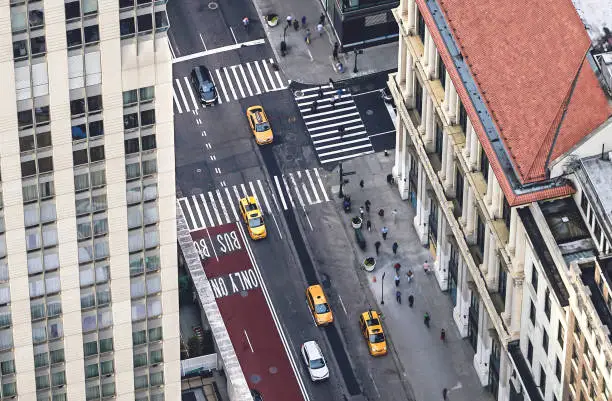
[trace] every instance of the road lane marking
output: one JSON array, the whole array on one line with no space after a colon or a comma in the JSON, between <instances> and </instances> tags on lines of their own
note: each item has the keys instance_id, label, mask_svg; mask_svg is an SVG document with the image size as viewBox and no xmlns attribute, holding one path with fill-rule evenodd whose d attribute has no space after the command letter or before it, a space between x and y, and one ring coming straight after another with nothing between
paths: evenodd
<instances>
[{"instance_id":1,"label":"road lane marking","mask_svg":"<svg viewBox=\"0 0 612 401\"><path fill-rule=\"evenodd\" d=\"M284 184L284 186L287 192L287 195L291 204L294 209L295 207L295 205L293 199L291 195L290 190L285 177L283 174L281 177Z\"/></svg>"},{"instance_id":2,"label":"road lane marking","mask_svg":"<svg viewBox=\"0 0 612 401\"><path fill-rule=\"evenodd\" d=\"M185 82L191 98L193 102L195 110L198 110L198 106L190 84L187 77L183 77Z\"/></svg>"},{"instance_id":3,"label":"road lane marking","mask_svg":"<svg viewBox=\"0 0 612 401\"><path fill-rule=\"evenodd\" d=\"M292 173L289 173L289 176L294 188L298 198L300 205L301 205L303 209L305 205L302 198L300 193L299 188L296 183L295 179Z\"/></svg>"},{"instance_id":4,"label":"road lane marking","mask_svg":"<svg viewBox=\"0 0 612 401\"><path fill-rule=\"evenodd\" d=\"M311 200L310 195L307 190L306 183L302 182L301 184L309 205L313 205L312 198Z\"/></svg>"},{"instance_id":5,"label":"road lane marking","mask_svg":"<svg viewBox=\"0 0 612 401\"><path fill-rule=\"evenodd\" d=\"M373 384L375 390L379 399L381 396L375 381L371 373L370 372L368 373Z\"/></svg>"},{"instance_id":6,"label":"road lane marking","mask_svg":"<svg viewBox=\"0 0 612 401\"><path fill-rule=\"evenodd\" d=\"M391 131L387 131L379 133L369 135L369 137L373 137L382 135L386 135L391 133L395 133L397 131L395 130L389 130Z\"/></svg>"},{"instance_id":7,"label":"road lane marking","mask_svg":"<svg viewBox=\"0 0 612 401\"><path fill-rule=\"evenodd\" d=\"M265 39L258 39L250 41L239 43L232 45L225 46L214 49L204 51L187 55L173 59L172 62L173 64L210 55L238 49L244 47L260 45L265 43Z\"/></svg>"},{"instance_id":8,"label":"road lane marking","mask_svg":"<svg viewBox=\"0 0 612 401\"><path fill-rule=\"evenodd\" d=\"M240 231L243 241L246 245L247 250L250 259L259 279L263 293L274 321L292 368L294 375L299 386L305 401L310 401L309 395L307 391L301 376L294 357L291 350L295 349L292 343L290 347L290 343L291 339L285 335L281 325L280 320L274 307L272 301L262 274L254 255L251 245L247 239L245 231L242 225L237 224L238 228Z\"/></svg>"},{"instance_id":9,"label":"road lane marking","mask_svg":"<svg viewBox=\"0 0 612 401\"><path fill-rule=\"evenodd\" d=\"M225 218L227 223L229 224L231 221L228 213L224 203L219 189L217 189L216 192L221 207Z\"/></svg>"},{"instance_id":10,"label":"road lane marking","mask_svg":"<svg viewBox=\"0 0 612 401\"><path fill-rule=\"evenodd\" d=\"M236 66L238 67L240 71L244 81L246 87L249 93L249 96L253 96L253 93L250 86L249 82L247 78L243 67L240 65Z\"/></svg>"},{"instance_id":11,"label":"road lane marking","mask_svg":"<svg viewBox=\"0 0 612 401\"><path fill-rule=\"evenodd\" d=\"M238 42L236 38L235 34L231 26L229 28L230 30L235 43L237 44Z\"/></svg>"},{"instance_id":12,"label":"road lane marking","mask_svg":"<svg viewBox=\"0 0 612 401\"><path fill-rule=\"evenodd\" d=\"M315 168L314 170L317 177L318 182L322 191L326 201L329 201L329 199L324 186L321 179L319 174L318 169Z\"/></svg>"},{"instance_id":13,"label":"road lane marking","mask_svg":"<svg viewBox=\"0 0 612 401\"><path fill-rule=\"evenodd\" d=\"M340 295L338 295L339 300L343 310L346 316L347 315L348 317L348 314L344 304Z\"/></svg>"},{"instance_id":14,"label":"road lane marking","mask_svg":"<svg viewBox=\"0 0 612 401\"><path fill-rule=\"evenodd\" d=\"M182 88L180 84L180 80L179 79L175 79L177 85L181 96L185 106L186 111L190 111L189 106L187 102L187 100L185 96Z\"/></svg>"},{"instance_id":15,"label":"road lane marking","mask_svg":"<svg viewBox=\"0 0 612 401\"><path fill-rule=\"evenodd\" d=\"M231 66L230 69L231 69L238 87L242 96L242 98L246 97L246 95L240 82L240 80L236 71L237 66L235 65L233 66Z\"/></svg>"},{"instance_id":16,"label":"road lane marking","mask_svg":"<svg viewBox=\"0 0 612 401\"><path fill-rule=\"evenodd\" d=\"M306 88L302 90L301 89L302 93L305 93L317 91L320 89L333 89L333 86L327 84L320 87L316 87Z\"/></svg>"},{"instance_id":17,"label":"road lane marking","mask_svg":"<svg viewBox=\"0 0 612 401\"><path fill-rule=\"evenodd\" d=\"M202 43L205 50L206 52L207 50L207 48L204 41L203 37L201 33L199 33L199 37L200 37Z\"/></svg>"},{"instance_id":18,"label":"road lane marking","mask_svg":"<svg viewBox=\"0 0 612 401\"><path fill-rule=\"evenodd\" d=\"M319 157L331 155L334 155L340 153L344 153L352 150L361 149L369 147L371 147L371 144L365 144L367 145L352 146L354 147L339 149L340 150L331 151L324 153L322 153L318 154Z\"/></svg>"},{"instance_id":19,"label":"road lane marking","mask_svg":"<svg viewBox=\"0 0 612 401\"><path fill-rule=\"evenodd\" d=\"M206 228L205 221L200 209L199 205L198 207L197 197L195 195L191 197L196 207L196 211L201 222L202 222L203 228Z\"/></svg>"},{"instance_id":20,"label":"road lane marking","mask_svg":"<svg viewBox=\"0 0 612 401\"><path fill-rule=\"evenodd\" d=\"M343 141L333 144L321 146L314 146L317 151L336 147L349 145L350 144L367 141L369 142L369 140L367 137L363 138L364 137L348 141ZM338 139L342 140L345 137L342 137L338 136ZM347 148L344 150L349 150L353 148L351 148ZM322 155L324 154L319 154Z\"/></svg>"},{"instance_id":21,"label":"road lane marking","mask_svg":"<svg viewBox=\"0 0 612 401\"><path fill-rule=\"evenodd\" d=\"M262 93L258 83L251 66L250 62L246 62L247 68L255 86L257 92L256 93L256 94L260 94Z\"/></svg>"},{"instance_id":22,"label":"road lane marking","mask_svg":"<svg viewBox=\"0 0 612 401\"><path fill-rule=\"evenodd\" d=\"M228 201L230 205L230 209L232 210L235 220L235 221L239 221L239 219L236 211L234 206L234 202L232 201L230 193L228 188L226 187L225 186L225 191Z\"/></svg>"},{"instance_id":23,"label":"road lane marking","mask_svg":"<svg viewBox=\"0 0 612 401\"><path fill-rule=\"evenodd\" d=\"M287 205L285 201L284 196L282 193L282 192L279 181L277 176L274 176L274 178L278 193L280 197L283 207L284 210L287 210Z\"/></svg>"},{"instance_id":24,"label":"road lane marking","mask_svg":"<svg viewBox=\"0 0 612 401\"><path fill-rule=\"evenodd\" d=\"M237 188L234 184L233 189L234 193L237 199L238 204L239 203L241 198L241 196L240 196Z\"/></svg>"},{"instance_id":25,"label":"road lane marking","mask_svg":"<svg viewBox=\"0 0 612 401\"><path fill-rule=\"evenodd\" d=\"M190 219L192 223L193 228L192 231L198 228L195 223L195 219L188 201L186 198L184 200L187 211L189 213Z\"/></svg>"},{"instance_id":26,"label":"road lane marking","mask_svg":"<svg viewBox=\"0 0 612 401\"><path fill-rule=\"evenodd\" d=\"M262 83L264 87L265 92L268 92L269 90L265 79L262 73L261 69L259 65L259 62L255 61L254 62L255 66L257 70L259 76L260 76Z\"/></svg>"},{"instance_id":27,"label":"road lane marking","mask_svg":"<svg viewBox=\"0 0 612 401\"><path fill-rule=\"evenodd\" d=\"M339 112L345 111L353 109L356 109L356 106L354 104L347 107L341 108L337 108L329 111L319 112L311 114L304 116L305 119L310 118L318 117L326 115L335 114ZM343 114L339 116L336 117L343 117L351 115L349 114Z\"/></svg>"},{"instance_id":28,"label":"road lane marking","mask_svg":"<svg viewBox=\"0 0 612 401\"><path fill-rule=\"evenodd\" d=\"M309 121L305 121L306 126L310 125L325 122L337 120L340 118L346 118L350 117L359 116L359 112L351 112L353 113L348 113L336 116L328 117L316 120Z\"/></svg>"},{"instance_id":29,"label":"road lane marking","mask_svg":"<svg viewBox=\"0 0 612 401\"><path fill-rule=\"evenodd\" d=\"M176 92L173 86L173 96L175 104L178 110L178 113L181 114L182 114L182 108L180 106L178 99L176 95Z\"/></svg>"},{"instance_id":30,"label":"road lane marking","mask_svg":"<svg viewBox=\"0 0 612 401\"><path fill-rule=\"evenodd\" d=\"M310 135L312 139L313 138L317 138L322 136L338 134L338 130L336 129L334 130L322 132L315 134ZM347 136L348 132L349 131L355 129L359 129L363 127L363 125L359 126L355 126L347 127L345 129L345 137ZM360 131L355 134L361 134L365 135L368 133L365 131ZM348 135L354 135L355 133L351 134Z\"/></svg>"},{"instance_id":31,"label":"road lane marking","mask_svg":"<svg viewBox=\"0 0 612 401\"><path fill-rule=\"evenodd\" d=\"M283 82L278 69L275 69L275 75L279 83L279 87L282 89L285 89L286 87ZM272 65L274 65L275 64L273 59L271 57L269 60Z\"/></svg>"},{"instance_id":32,"label":"road lane marking","mask_svg":"<svg viewBox=\"0 0 612 401\"><path fill-rule=\"evenodd\" d=\"M228 73L227 67L225 67L224 66L223 71L226 77L228 85L231 91L234 98L234 100L238 100L238 98L235 91Z\"/></svg>"},{"instance_id":33,"label":"road lane marking","mask_svg":"<svg viewBox=\"0 0 612 401\"><path fill-rule=\"evenodd\" d=\"M248 192L247 194L246 188L243 182L242 184L241 182L240 186L244 195L244 197L248 197Z\"/></svg>"},{"instance_id":34,"label":"road lane marking","mask_svg":"<svg viewBox=\"0 0 612 401\"><path fill-rule=\"evenodd\" d=\"M309 170L307 168L305 171L309 181L315 197L316 199L316 203L320 203L321 201L317 190Z\"/></svg>"},{"instance_id":35,"label":"road lane marking","mask_svg":"<svg viewBox=\"0 0 612 401\"><path fill-rule=\"evenodd\" d=\"M262 207L258 197L256 194L254 186L252 182L253 181L249 181L249 187L253 195L251 195L255 198L256 202L257 205L260 210L262 210Z\"/></svg>"},{"instance_id":36,"label":"road lane marking","mask_svg":"<svg viewBox=\"0 0 612 401\"><path fill-rule=\"evenodd\" d=\"M249 337L247 333L246 329L244 329L244 334L247 340L247 341L252 353L254 353L253 347Z\"/></svg>"},{"instance_id":37,"label":"road lane marking","mask_svg":"<svg viewBox=\"0 0 612 401\"><path fill-rule=\"evenodd\" d=\"M257 180L258 186L263 197L266 208L269 213L272 213L272 210L269 203L262 185L260 180Z\"/></svg>"},{"instance_id":38,"label":"road lane marking","mask_svg":"<svg viewBox=\"0 0 612 401\"><path fill-rule=\"evenodd\" d=\"M369 151L356 153L348 155L346 155L330 159L322 160L321 159L321 164L329 163L337 161L349 159L354 158L365 155L374 153L374 149Z\"/></svg>"},{"instance_id":39,"label":"road lane marking","mask_svg":"<svg viewBox=\"0 0 612 401\"><path fill-rule=\"evenodd\" d=\"M342 126L346 126L353 123L361 123L361 119L357 117L357 119L350 120L337 122L323 126L319 126L310 128L307 129L310 131L321 130L323 129ZM359 125L354 125L354 127L363 127L363 124L357 124ZM308 125L308 123L305 124Z\"/></svg>"},{"instance_id":40,"label":"road lane marking","mask_svg":"<svg viewBox=\"0 0 612 401\"><path fill-rule=\"evenodd\" d=\"M335 133L336 135L331 136L327 138L318 140L314 140L312 141L313 145L316 145L327 142L335 141L340 139L340 135L338 135L337 131L332 132L334 133L329 133L331 134ZM353 137L362 137L363 134L365 134L365 131L361 132L341 135L343 139L347 139ZM365 136L364 140L368 140L367 136L366 138Z\"/></svg>"},{"instance_id":41,"label":"road lane marking","mask_svg":"<svg viewBox=\"0 0 612 401\"><path fill-rule=\"evenodd\" d=\"M208 194L209 198L211 202L211 205L219 223L219 225L223 225L224 224L221 218L214 199L212 192L209 191Z\"/></svg>"},{"instance_id":42,"label":"road lane marking","mask_svg":"<svg viewBox=\"0 0 612 401\"><path fill-rule=\"evenodd\" d=\"M211 214L207 204L206 198L205 198L204 194L200 194L201 200L208 218L210 223L209 225L210 227L214 227L216 225Z\"/></svg>"},{"instance_id":43,"label":"road lane marking","mask_svg":"<svg viewBox=\"0 0 612 401\"><path fill-rule=\"evenodd\" d=\"M268 77L271 85L273 89L277 89L269 69L268 67L268 63L262 60L262 63L266 72L266 74Z\"/></svg>"},{"instance_id":44,"label":"road lane marking","mask_svg":"<svg viewBox=\"0 0 612 401\"><path fill-rule=\"evenodd\" d=\"M216 73L222 90L226 100L228 103L230 100L230 99L224 85L223 80L220 73L218 69L214 71L216 72ZM220 99L220 96L219 97Z\"/></svg>"}]
</instances>

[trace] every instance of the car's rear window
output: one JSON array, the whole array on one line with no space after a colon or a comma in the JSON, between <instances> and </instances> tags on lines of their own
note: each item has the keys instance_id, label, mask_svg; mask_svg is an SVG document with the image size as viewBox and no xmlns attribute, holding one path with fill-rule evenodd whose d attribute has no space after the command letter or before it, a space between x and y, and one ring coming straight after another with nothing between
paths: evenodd
<instances>
[{"instance_id":1,"label":"car's rear window","mask_svg":"<svg viewBox=\"0 0 612 401\"><path fill-rule=\"evenodd\" d=\"M377 333L375 334L371 334L369 337L369 341L372 343L380 343L385 341L385 338L383 333Z\"/></svg>"},{"instance_id":2,"label":"car's rear window","mask_svg":"<svg viewBox=\"0 0 612 401\"><path fill-rule=\"evenodd\" d=\"M329 312L330 309L326 303L322 303L324 304L319 304L315 305L315 311L317 314L321 314Z\"/></svg>"}]
</instances>

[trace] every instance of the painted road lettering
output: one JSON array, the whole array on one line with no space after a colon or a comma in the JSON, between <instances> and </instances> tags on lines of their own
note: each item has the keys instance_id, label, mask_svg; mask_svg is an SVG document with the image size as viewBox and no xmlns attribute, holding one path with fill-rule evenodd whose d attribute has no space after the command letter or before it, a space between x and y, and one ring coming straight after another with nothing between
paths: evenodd
<instances>
[{"instance_id":1,"label":"painted road lettering","mask_svg":"<svg viewBox=\"0 0 612 401\"><path fill-rule=\"evenodd\" d=\"M238 232L234 230L229 232L221 233L215 235L211 237L203 237L193 241L194 246L202 262L204 262L211 257L214 257L216 254L221 255L227 255L237 251L243 251L243 245L238 236Z\"/></svg>"},{"instance_id":2,"label":"painted road lettering","mask_svg":"<svg viewBox=\"0 0 612 401\"><path fill-rule=\"evenodd\" d=\"M247 291L255 288L259 288L259 282L255 271L252 267L251 269L235 272L225 276L221 276L210 279L211 286L215 295L216 300L217 299L235 294L243 291Z\"/></svg>"},{"instance_id":3,"label":"painted road lettering","mask_svg":"<svg viewBox=\"0 0 612 401\"><path fill-rule=\"evenodd\" d=\"M232 231L230 232L222 233L215 235L219 246L218 250L222 253L227 254L242 249L242 246L238 238L238 235L236 231Z\"/></svg>"}]
</instances>

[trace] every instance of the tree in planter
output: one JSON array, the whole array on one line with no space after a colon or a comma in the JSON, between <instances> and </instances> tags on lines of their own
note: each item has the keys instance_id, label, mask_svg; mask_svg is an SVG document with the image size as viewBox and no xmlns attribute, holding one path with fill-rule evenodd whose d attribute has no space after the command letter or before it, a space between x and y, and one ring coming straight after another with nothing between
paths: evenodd
<instances>
[{"instance_id":1,"label":"tree in planter","mask_svg":"<svg viewBox=\"0 0 612 401\"><path fill-rule=\"evenodd\" d=\"M197 336L193 335L195 336L190 337L188 341L189 358L193 358L202 355L203 348L200 340Z\"/></svg>"}]
</instances>

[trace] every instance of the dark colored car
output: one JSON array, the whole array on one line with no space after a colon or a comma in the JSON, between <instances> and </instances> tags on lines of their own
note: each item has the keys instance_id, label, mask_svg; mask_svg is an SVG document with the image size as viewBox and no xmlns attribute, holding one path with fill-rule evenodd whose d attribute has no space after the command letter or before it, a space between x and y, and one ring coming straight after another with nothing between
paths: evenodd
<instances>
[{"instance_id":1,"label":"dark colored car","mask_svg":"<svg viewBox=\"0 0 612 401\"><path fill-rule=\"evenodd\" d=\"M190 75L191 82L195 90L202 105L206 106L216 104L218 96L216 89L211 77L210 73L207 68L201 65L194 68Z\"/></svg>"}]
</instances>

